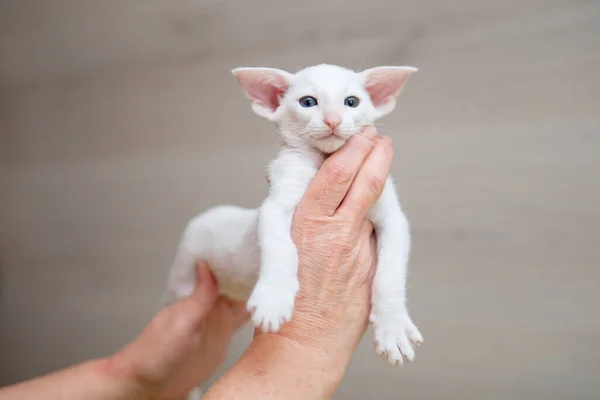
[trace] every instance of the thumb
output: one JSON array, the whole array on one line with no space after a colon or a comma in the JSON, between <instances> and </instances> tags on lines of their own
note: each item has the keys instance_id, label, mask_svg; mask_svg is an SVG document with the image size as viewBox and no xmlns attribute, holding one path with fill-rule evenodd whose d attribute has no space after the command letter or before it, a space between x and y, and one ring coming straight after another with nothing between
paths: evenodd
<instances>
[{"instance_id":1,"label":"thumb","mask_svg":"<svg viewBox=\"0 0 600 400\"><path fill-rule=\"evenodd\" d=\"M205 262L201 261L196 264L196 286L194 292L189 297L184 300L187 303L186 308L190 307L188 312L196 318L201 319L205 318L213 308L217 299L217 287L216 280L209 267Z\"/></svg>"}]
</instances>

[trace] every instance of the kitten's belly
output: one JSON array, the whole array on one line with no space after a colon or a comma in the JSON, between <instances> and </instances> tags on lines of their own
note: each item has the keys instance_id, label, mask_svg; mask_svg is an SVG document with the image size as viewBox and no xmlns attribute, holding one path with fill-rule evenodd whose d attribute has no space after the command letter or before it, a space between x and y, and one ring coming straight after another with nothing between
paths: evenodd
<instances>
[{"instance_id":1,"label":"kitten's belly","mask_svg":"<svg viewBox=\"0 0 600 400\"><path fill-rule=\"evenodd\" d=\"M205 250L200 256L208 262L217 280L219 294L241 301L247 300L257 280L260 267L260 252L257 233L258 209L249 209L232 206L221 206L209 211L203 218L202 225L207 231L198 239L204 241L198 245Z\"/></svg>"}]
</instances>

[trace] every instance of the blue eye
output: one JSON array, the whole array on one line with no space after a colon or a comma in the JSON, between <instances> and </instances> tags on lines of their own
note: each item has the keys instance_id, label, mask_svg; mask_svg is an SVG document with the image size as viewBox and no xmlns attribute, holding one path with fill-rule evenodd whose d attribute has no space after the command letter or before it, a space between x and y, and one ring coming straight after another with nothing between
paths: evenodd
<instances>
[{"instance_id":1,"label":"blue eye","mask_svg":"<svg viewBox=\"0 0 600 400\"><path fill-rule=\"evenodd\" d=\"M353 96L350 96L345 99L344 103L346 106L354 108L358 106L360 102L360 101L357 97Z\"/></svg>"},{"instance_id":2,"label":"blue eye","mask_svg":"<svg viewBox=\"0 0 600 400\"><path fill-rule=\"evenodd\" d=\"M307 108L316 106L317 104L317 99L311 96L305 96L299 99L299 104L303 107Z\"/></svg>"}]
</instances>

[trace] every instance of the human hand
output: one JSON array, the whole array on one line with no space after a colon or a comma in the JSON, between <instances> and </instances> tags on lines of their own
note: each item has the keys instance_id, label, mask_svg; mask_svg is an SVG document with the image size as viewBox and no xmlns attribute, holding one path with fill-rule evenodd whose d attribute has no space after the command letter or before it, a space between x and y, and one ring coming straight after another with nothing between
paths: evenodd
<instances>
[{"instance_id":1,"label":"human hand","mask_svg":"<svg viewBox=\"0 0 600 400\"><path fill-rule=\"evenodd\" d=\"M354 137L325 161L309 186L293 217L292 236L299 254L298 274L300 290L296 298L292 318L275 333L265 333L256 328L253 342L241 358L205 395L207 399L240 398L285 399L331 399L340 383L351 356L367 328L371 305L371 289L376 261L376 246L372 226L366 218L366 213L380 196L391 167L392 148L388 138L372 139L376 131L371 128L364 133L365 137Z\"/></svg>"},{"instance_id":2,"label":"human hand","mask_svg":"<svg viewBox=\"0 0 600 400\"><path fill-rule=\"evenodd\" d=\"M245 304L233 302L226 298L218 297L215 279L206 264L200 262L197 266L197 279L196 290L189 296L162 309L152 320L138 337L121 351L107 360L107 368L116 375L133 381L150 398L173 399L179 398L212 376L224 359L233 334L249 319Z\"/></svg>"},{"instance_id":3,"label":"human hand","mask_svg":"<svg viewBox=\"0 0 600 400\"><path fill-rule=\"evenodd\" d=\"M283 326L278 334L316 349L333 357L345 367L367 328L371 302L371 289L376 261L376 244L371 223L366 218L367 212L380 196L390 170L393 154L390 139L381 137L375 138L375 128L368 128L362 136L354 136L344 146L325 161L308 188L294 215L292 230L292 237L297 247L300 259L298 273L300 288L295 304L292 320Z\"/></svg>"}]
</instances>

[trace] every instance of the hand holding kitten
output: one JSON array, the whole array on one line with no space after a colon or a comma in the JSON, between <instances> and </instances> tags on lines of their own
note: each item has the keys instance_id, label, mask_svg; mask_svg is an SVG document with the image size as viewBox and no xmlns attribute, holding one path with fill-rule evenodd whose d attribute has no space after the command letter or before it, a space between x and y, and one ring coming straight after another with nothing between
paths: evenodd
<instances>
[{"instance_id":1,"label":"hand holding kitten","mask_svg":"<svg viewBox=\"0 0 600 400\"><path fill-rule=\"evenodd\" d=\"M300 262L298 272L300 289L295 305L295 311L290 322L283 325L279 333L305 345L335 355L341 365L349 358L361 339L368 325L373 278L377 259L376 243L372 224L366 217L367 212L380 195L390 170L392 159L392 143L386 138L371 139L376 131L368 127L363 136L357 135L348 141L341 149L326 160L308 188L294 215L292 229L292 237L298 249Z\"/></svg>"}]
</instances>

